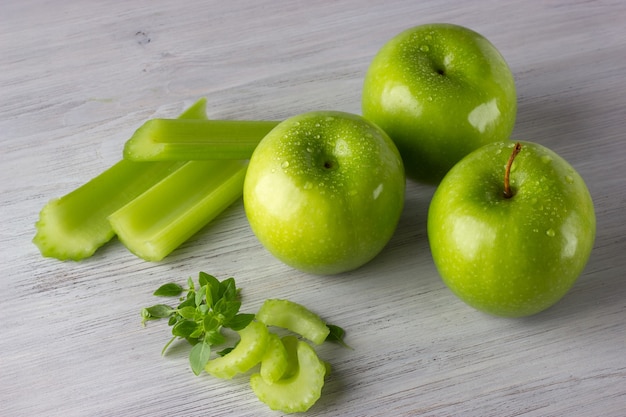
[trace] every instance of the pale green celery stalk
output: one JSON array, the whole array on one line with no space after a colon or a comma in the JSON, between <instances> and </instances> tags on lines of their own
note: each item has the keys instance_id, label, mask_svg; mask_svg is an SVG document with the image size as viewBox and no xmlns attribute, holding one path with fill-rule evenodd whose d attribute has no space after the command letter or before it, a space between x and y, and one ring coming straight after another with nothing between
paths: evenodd
<instances>
[{"instance_id":1,"label":"pale green celery stalk","mask_svg":"<svg viewBox=\"0 0 626 417\"><path fill-rule=\"evenodd\" d=\"M147 261L160 261L242 196L247 162L234 160L210 160L208 161L191 161L138 197L109 216L109 220L120 241L134 254Z\"/></svg>"},{"instance_id":2,"label":"pale green celery stalk","mask_svg":"<svg viewBox=\"0 0 626 417\"><path fill-rule=\"evenodd\" d=\"M144 123L125 144L124 157L131 160L140 161L184 160L232 159L249 159L258 144L279 122L273 121L198 120L157 119L153 119Z\"/></svg>"},{"instance_id":3,"label":"pale green celery stalk","mask_svg":"<svg viewBox=\"0 0 626 417\"><path fill-rule=\"evenodd\" d=\"M153 162L138 162L122 160L80 187L66 195L52 200L44 206L35 225L36 231L33 241L43 256L56 258L60 260L80 260L90 256L114 236L114 232L108 220L108 216L185 164L181 161ZM206 118L206 99L201 99L179 116L181 119L192 118Z\"/></svg>"}]
</instances>

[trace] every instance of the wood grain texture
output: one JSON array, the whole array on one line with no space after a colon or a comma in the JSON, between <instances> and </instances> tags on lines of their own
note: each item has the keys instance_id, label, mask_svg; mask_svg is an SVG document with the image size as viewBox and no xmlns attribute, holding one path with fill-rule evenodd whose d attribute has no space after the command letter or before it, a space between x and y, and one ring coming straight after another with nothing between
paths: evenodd
<instances>
[{"instance_id":1,"label":"wood grain texture","mask_svg":"<svg viewBox=\"0 0 626 417\"><path fill-rule=\"evenodd\" d=\"M334 372L309 416L626 416L626 210L624 126L626 103L626 3L619 1L373 1L191 1L140 0L131 2L22 0L1 2L0 9L0 211L4 223L0 231L0 403L2 416L278 416L256 400L244 377L227 382L192 375L182 346L163 359L159 352L168 337L165 324L140 325L139 309L154 302L151 292L167 280L182 281L203 269L222 278L234 275L243 289L244 309L254 312L267 297L285 297L307 305L347 330L352 351L324 345L319 354L333 364ZM518 84L519 108L515 137L544 144L567 158L586 180L597 207L598 231L594 252L584 273L569 294L554 307L532 318L510 320L493 318L477 312L457 300L443 285L432 263L426 238L426 212L433 189L410 183L398 233L380 256L360 270L333 278L304 275L281 264L264 251L249 230L240 201L160 264L137 260L114 240L86 262L61 262L42 258L31 241L38 212L49 199L65 194L120 160L123 142L149 117L173 117L198 98L208 96L210 118L278 120L307 110L332 109L360 113L360 86L369 61L386 40L407 27L435 21L458 23L480 31L498 47L511 66Z\"/></svg>"}]
</instances>

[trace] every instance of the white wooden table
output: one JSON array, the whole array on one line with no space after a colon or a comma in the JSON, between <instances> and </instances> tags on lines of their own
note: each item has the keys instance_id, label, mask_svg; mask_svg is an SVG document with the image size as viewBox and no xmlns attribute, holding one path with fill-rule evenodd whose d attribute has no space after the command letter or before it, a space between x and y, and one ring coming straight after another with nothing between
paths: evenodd
<instances>
[{"instance_id":1,"label":"white wooden table","mask_svg":"<svg viewBox=\"0 0 626 417\"><path fill-rule=\"evenodd\" d=\"M624 120L626 115L626 3L621 1L320 1L78 1L1 1L0 15L0 416L277 416L255 398L245 377L226 382L190 373L182 344L164 358L159 353L169 336L166 324L154 322L142 329L139 309L157 301L150 293L165 281L183 281L203 270L222 278L234 276L243 291L244 310L254 312L267 297L287 298L304 304L346 329L351 350L325 345L319 353L335 367L320 401L307 413L312 416L626 416L626 225ZM518 84L519 108L515 137L542 143L564 156L585 178L596 203L598 226L595 248L585 272L568 295L553 308L530 318L513 320L490 317L463 304L442 284L432 263L426 236L426 212L433 188L410 183L400 227L384 253L362 269L336 277L310 276L290 269L272 258L251 234L240 201L160 264L143 262L114 240L86 262L62 262L42 257L31 241L39 211L48 200L65 194L120 160L123 143L149 117L174 117L199 97L207 97L211 118L277 120L309 110L330 109L360 113L361 78L381 44L406 27L437 21L459 23L481 32L498 47L511 66Z\"/></svg>"}]
</instances>

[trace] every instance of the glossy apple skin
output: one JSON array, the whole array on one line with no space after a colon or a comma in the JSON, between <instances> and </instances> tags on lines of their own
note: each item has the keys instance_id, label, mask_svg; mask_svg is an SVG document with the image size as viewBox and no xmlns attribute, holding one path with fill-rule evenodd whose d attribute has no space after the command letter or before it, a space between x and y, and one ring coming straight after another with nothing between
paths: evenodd
<instances>
[{"instance_id":1,"label":"glossy apple skin","mask_svg":"<svg viewBox=\"0 0 626 417\"><path fill-rule=\"evenodd\" d=\"M522 142L522 148L513 163L511 173L511 188L514 194L508 200L503 193L503 181L505 166L514 146L513 142L500 142L487 145L473 152L457 164L441 182L432 199L428 215L428 235L433 259L444 282L459 298L477 309L497 316L518 317L535 314L551 306L561 299L572 286L585 267L593 247L596 228L595 214L592 199L583 179L565 160L552 151L536 143Z\"/></svg>"},{"instance_id":2,"label":"glossy apple skin","mask_svg":"<svg viewBox=\"0 0 626 417\"><path fill-rule=\"evenodd\" d=\"M397 226L404 204L405 182L404 168L398 150L386 133L360 116L341 112L321 111L307 113L287 119L270 132L255 149L250 161L244 185L244 205L247 218L254 233L267 250L284 263L299 270L315 274L336 274L358 268L375 257L389 241Z\"/></svg>"},{"instance_id":3,"label":"glossy apple skin","mask_svg":"<svg viewBox=\"0 0 626 417\"><path fill-rule=\"evenodd\" d=\"M403 158L407 177L424 183L437 184L454 164L470 152L488 143L509 139L515 123L517 108L517 99L514 78L509 67L500 53L486 38L467 28L449 24L431 24L414 27L399 34L382 47L371 63L365 77L362 95L362 115L386 131L396 144Z\"/></svg>"}]
</instances>

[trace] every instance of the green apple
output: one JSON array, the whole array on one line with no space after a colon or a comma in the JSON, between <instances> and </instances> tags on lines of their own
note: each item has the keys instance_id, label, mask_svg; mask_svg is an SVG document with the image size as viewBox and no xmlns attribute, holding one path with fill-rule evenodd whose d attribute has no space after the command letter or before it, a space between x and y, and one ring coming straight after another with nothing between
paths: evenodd
<instances>
[{"instance_id":1,"label":"green apple","mask_svg":"<svg viewBox=\"0 0 626 417\"><path fill-rule=\"evenodd\" d=\"M433 260L445 284L461 299L475 308L497 316L518 317L535 314L553 305L567 293L584 269L593 247L596 227L593 202L584 181L568 162L552 151L536 143L520 142L520 147L508 141L489 144L469 154L450 170L436 190L429 208L427 229Z\"/></svg>"},{"instance_id":2,"label":"green apple","mask_svg":"<svg viewBox=\"0 0 626 417\"><path fill-rule=\"evenodd\" d=\"M405 180L403 164L397 148L385 132L360 116L342 112L320 111L294 116L282 122L263 138L252 154L244 184L244 208L252 230L267 250L280 260L294 268L316 274L334 274L358 268L376 256L388 242L396 229L404 204Z\"/></svg>"},{"instance_id":3,"label":"green apple","mask_svg":"<svg viewBox=\"0 0 626 417\"><path fill-rule=\"evenodd\" d=\"M421 182L437 184L454 164L470 152L487 143L509 139L515 123L517 108L516 88L511 70L498 50L483 36L467 28L450 24L439 23L417 26L400 33L381 48L371 63L365 77L362 95L362 115L380 126L395 142L403 158L407 177Z\"/></svg>"}]
</instances>

